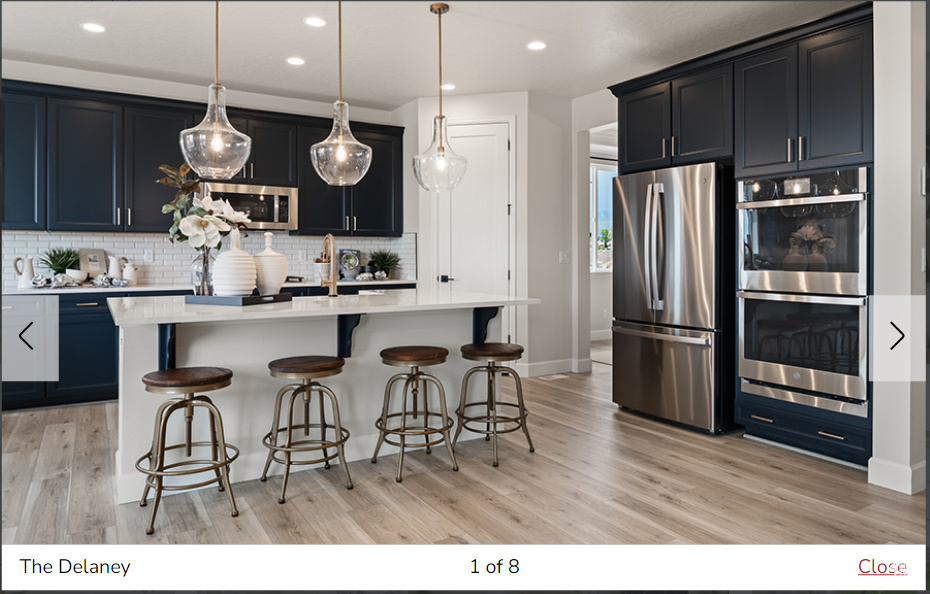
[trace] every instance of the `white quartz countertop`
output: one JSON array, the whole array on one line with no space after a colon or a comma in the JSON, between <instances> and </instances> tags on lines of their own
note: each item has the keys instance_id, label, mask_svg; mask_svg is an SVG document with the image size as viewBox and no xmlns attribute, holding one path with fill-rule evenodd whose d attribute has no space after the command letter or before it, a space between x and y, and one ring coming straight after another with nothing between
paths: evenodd
<instances>
[{"instance_id":1,"label":"white quartz countertop","mask_svg":"<svg viewBox=\"0 0 930 594\"><path fill-rule=\"evenodd\" d=\"M126 287L107 287L99 288L88 284L76 287L27 289L10 288L3 290L3 295L47 295L106 293L125 293L163 291L187 291L191 289L190 285L142 285ZM416 279L410 280L361 281L351 280L338 280L338 286L347 285L384 286L417 284ZM283 288L320 287L319 282L305 282L295 283L284 283Z\"/></svg>"},{"instance_id":2,"label":"white quartz countertop","mask_svg":"<svg viewBox=\"0 0 930 594\"><path fill-rule=\"evenodd\" d=\"M379 294L341 295L335 298L326 296L312 297L296 297L290 302L241 306L186 304L183 296L107 298L113 319L118 326L136 326L171 323L204 323L290 319L343 315L397 313L435 310L472 309L470 308L539 304L540 299L474 293L406 289L389 291Z\"/></svg>"}]
</instances>

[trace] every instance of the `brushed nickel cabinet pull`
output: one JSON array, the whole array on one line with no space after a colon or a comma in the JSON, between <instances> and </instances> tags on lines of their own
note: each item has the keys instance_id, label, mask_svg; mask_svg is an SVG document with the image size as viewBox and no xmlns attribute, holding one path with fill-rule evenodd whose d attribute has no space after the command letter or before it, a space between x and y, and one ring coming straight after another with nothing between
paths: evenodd
<instances>
[{"instance_id":1,"label":"brushed nickel cabinet pull","mask_svg":"<svg viewBox=\"0 0 930 594\"><path fill-rule=\"evenodd\" d=\"M666 158L666 140L663 136L662 141L662 159Z\"/></svg>"},{"instance_id":2,"label":"brushed nickel cabinet pull","mask_svg":"<svg viewBox=\"0 0 930 594\"><path fill-rule=\"evenodd\" d=\"M118 207L117 210L117 225L120 225L121 223L121 208Z\"/></svg>"},{"instance_id":3,"label":"brushed nickel cabinet pull","mask_svg":"<svg viewBox=\"0 0 930 594\"><path fill-rule=\"evenodd\" d=\"M804 151L804 136L798 136L798 162L805 160L803 155Z\"/></svg>"},{"instance_id":4,"label":"brushed nickel cabinet pull","mask_svg":"<svg viewBox=\"0 0 930 594\"><path fill-rule=\"evenodd\" d=\"M793 161L792 140L790 137L787 140L787 162L790 162L789 163Z\"/></svg>"},{"instance_id":5,"label":"brushed nickel cabinet pull","mask_svg":"<svg viewBox=\"0 0 930 594\"><path fill-rule=\"evenodd\" d=\"M352 230L355 231L357 230L357 218L358 217L354 216L352 218Z\"/></svg>"},{"instance_id":6,"label":"brushed nickel cabinet pull","mask_svg":"<svg viewBox=\"0 0 930 594\"><path fill-rule=\"evenodd\" d=\"M344 218L346 219L345 226L345 230L350 230L349 221L349 217L348 215Z\"/></svg>"},{"instance_id":7,"label":"brushed nickel cabinet pull","mask_svg":"<svg viewBox=\"0 0 930 594\"><path fill-rule=\"evenodd\" d=\"M250 177L254 178L254 162L253 162L251 163L250 164Z\"/></svg>"},{"instance_id":8,"label":"brushed nickel cabinet pull","mask_svg":"<svg viewBox=\"0 0 930 594\"><path fill-rule=\"evenodd\" d=\"M131 226L132 224L132 210L131 208L127 208L127 226Z\"/></svg>"},{"instance_id":9,"label":"brushed nickel cabinet pull","mask_svg":"<svg viewBox=\"0 0 930 594\"><path fill-rule=\"evenodd\" d=\"M818 434L824 436L832 438L839 440L844 440L847 439L843 436L837 435L822 431L818 431Z\"/></svg>"},{"instance_id":10,"label":"brushed nickel cabinet pull","mask_svg":"<svg viewBox=\"0 0 930 594\"><path fill-rule=\"evenodd\" d=\"M751 416L751 418L762 421L770 423L771 423L775 422L771 419L755 415L754 414L749 416Z\"/></svg>"},{"instance_id":11,"label":"brushed nickel cabinet pull","mask_svg":"<svg viewBox=\"0 0 930 594\"><path fill-rule=\"evenodd\" d=\"M77 303L76 306L79 307L93 306L97 306L100 304L96 302L90 302L88 303Z\"/></svg>"},{"instance_id":12,"label":"brushed nickel cabinet pull","mask_svg":"<svg viewBox=\"0 0 930 594\"><path fill-rule=\"evenodd\" d=\"M676 152L676 139L674 135L672 135L671 138L671 156L674 157Z\"/></svg>"},{"instance_id":13,"label":"brushed nickel cabinet pull","mask_svg":"<svg viewBox=\"0 0 930 594\"><path fill-rule=\"evenodd\" d=\"M5 310L12 310L13 308L13 306L2 306L2 309Z\"/></svg>"}]
</instances>

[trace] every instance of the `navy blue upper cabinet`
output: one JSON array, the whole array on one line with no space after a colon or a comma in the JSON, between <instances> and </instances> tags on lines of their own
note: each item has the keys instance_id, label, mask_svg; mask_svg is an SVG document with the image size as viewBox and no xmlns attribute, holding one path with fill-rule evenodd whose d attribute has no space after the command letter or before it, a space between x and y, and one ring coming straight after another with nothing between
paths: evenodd
<instances>
[{"instance_id":1,"label":"navy blue upper cabinet","mask_svg":"<svg viewBox=\"0 0 930 594\"><path fill-rule=\"evenodd\" d=\"M3 218L2 229L41 230L46 227L46 98L37 96L5 92L2 94L3 116Z\"/></svg>"},{"instance_id":2,"label":"navy blue upper cabinet","mask_svg":"<svg viewBox=\"0 0 930 594\"><path fill-rule=\"evenodd\" d=\"M171 217L161 213L162 205L174 199L174 189L155 183L163 175L157 168L164 163L176 168L184 162L179 143L180 132L195 125L192 111L182 109L162 108L154 109L127 107L125 115L126 131L125 157L126 215L123 221L125 230L135 232L166 232L171 223Z\"/></svg>"},{"instance_id":3,"label":"navy blue upper cabinet","mask_svg":"<svg viewBox=\"0 0 930 594\"><path fill-rule=\"evenodd\" d=\"M47 221L49 230L82 231L118 231L122 229L124 193L123 178L123 106L99 101L54 98L48 100L48 147Z\"/></svg>"},{"instance_id":4,"label":"navy blue upper cabinet","mask_svg":"<svg viewBox=\"0 0 930 594\"><path fill-rule=\"evenodd\" d=\"M783 47L737 62L736 138L737 142L736 176L744 177L867 163L873 159L873 88L872 23L867 22L804 38L798 43Z\"/></svg>"},{"instance_id":5,"label":"navy blue upper cabinet","mask_svg":"<svg viewBox=\"0 0 930 594\"><path fill-rule=\"evenodd\" d=\"M733 99L732 64L726 64L630 92L619 96L619 171L623 173L705 161L733 156Z\"/></svg>"},{"instance_id":6,"label":"navy blue upper cabinet","mask_svg":"<svg viewBox=\"0 0 930 594\"><path fill-rule=\"evenodd\" d=\"M235 129L248 135L252 142L249 160L242 169L230 182L285 187L296 187L298 183L297 125L289 122L241 116L231 112L228 119Z\"/></svg>"},{"instance_id":7,"label":"navy blue upper cabinet","mask_svg":"<svg viewBox=\"0 0 930 594\"><path fill-rule=\"evenodd\" d=\"M356 127L353 132L357 139L372 148L372 163L365 177L354 186L340 187L330 186L318 176L312 164L309 153L309 146L325 139L330 131L330 127L301 126L298 134L300 146L308 149L301 154L299 178L299 227L297 235L321 235L325 234L367 236L400 236L403 231L403 128L384 127L382 132Z\"/></svg>"},{"instance_id":8,"label":"navy blue upper cabinet","mask_svg":"<svg viewBox=\"0 0 930 594\"><path fill-rule=\"evenodd\" d=\"M737 146L735 164L736 176L763 175L796 169L797 109L797 45L791 45L736 62L736 130Z\"/></svg>"},{"instance_id":9,"label":"navy blue upper cabinet","mask_svg":"<svg viewBox=\"0 0 930 594\"><path fill-rule=\"evenodd\" d=\"M669 146L673 165L685 164L730 157L733 153L733 88L732 63L672 80L672 138Z\"/></svg>"},{"instance_id":10,"label":"navy blue upper cabinet","mask_svg":"<svg viewBox=\"0 0 930 594\"><path fill-rule=\"evenodd\" d=\"M618 165L620 173L665 167L671 164L668 144L671 133L671 84L666 82L654 85L619 96L619 122Z\"/></svg>"},{"instance_id":11,"label":"navy blue upper cabinet","mask_svg":"<svg viewBox=\"0 0 930 594\"><path fill-rule=\"evenodd\" d=\"M873 161L873 85L872 22L857 25L804 39L799 45L799 150L799 169L813 169Z\"/></svg>"}]
</instances>

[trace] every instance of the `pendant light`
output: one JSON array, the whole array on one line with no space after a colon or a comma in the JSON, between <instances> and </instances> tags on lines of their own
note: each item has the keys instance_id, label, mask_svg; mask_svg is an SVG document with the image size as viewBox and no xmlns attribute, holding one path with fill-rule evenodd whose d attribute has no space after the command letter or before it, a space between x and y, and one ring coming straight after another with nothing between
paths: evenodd
<instances>
[{"instance_id":1,"label":"pendant light","mask_svg":"<svg viewBox=\"0 0 930 594\"><path fill-rule=\"evenodd\" d=\"M435 3L430 6L430 11L438 16L439 29L439 115L434 117L432 125L432 140L430 146L422 153L415 156L413 161L414 171L417 180L424 189L433 192L445 192L454 189L461 181L466 170L467 160L453 151L449 145L448 138L447 120L442 114L442 53L441 16L449 11L449 5L442 3Z\"/></svg>"},{"instance_id":2,"label":"pendant light","mask_svg":"<svg viewBox=\"0 0 930 594\"><path fill-rule=\"evenodd\" d=\"M218 80L219 29L219 0L215 4L215 82L209 86L207 111L203 121L196 127L184 130L180 133L180 145L185 160L200 177L211 179L229 179L238 173L249 159L251 147L251 140L249 136L234 129L228 119L226 112L225 86L221 85Z\"/></svg>"},{"instance_id":3,"label":"pendant light","mask_svg":"<svg viewBox=\"0 0 930 594\"><path fill-rule=\"evenodd\" d=\"M360 142L353 135L349 127L348 104L342 99L342 1L338 5L339 69L339 99L334 104L334 121L331 133L324 141L311 145L311 161L317 173L329 186L352 186L359 182L366 174L371 163L372 148Z\"/></svg>"}]
</instances>

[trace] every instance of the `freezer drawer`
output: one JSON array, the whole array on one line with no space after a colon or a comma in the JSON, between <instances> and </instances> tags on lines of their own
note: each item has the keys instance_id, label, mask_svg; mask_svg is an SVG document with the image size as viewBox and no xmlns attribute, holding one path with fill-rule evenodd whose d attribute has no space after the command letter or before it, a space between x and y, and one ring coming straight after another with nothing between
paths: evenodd
<instances>
[{"instance_id":1,"label":"freezer drawer","mask_svg":"<svg viewBox=\"0 0 930 594\"><path fill-rule=\"evenodd\" d=\"M648 414L711 431L719 430L714 392L714 374L717 336L716 332L666 328L639 324L615 322L613 329L613 400L619 405Z\"/></svg>"}]
</instances>

